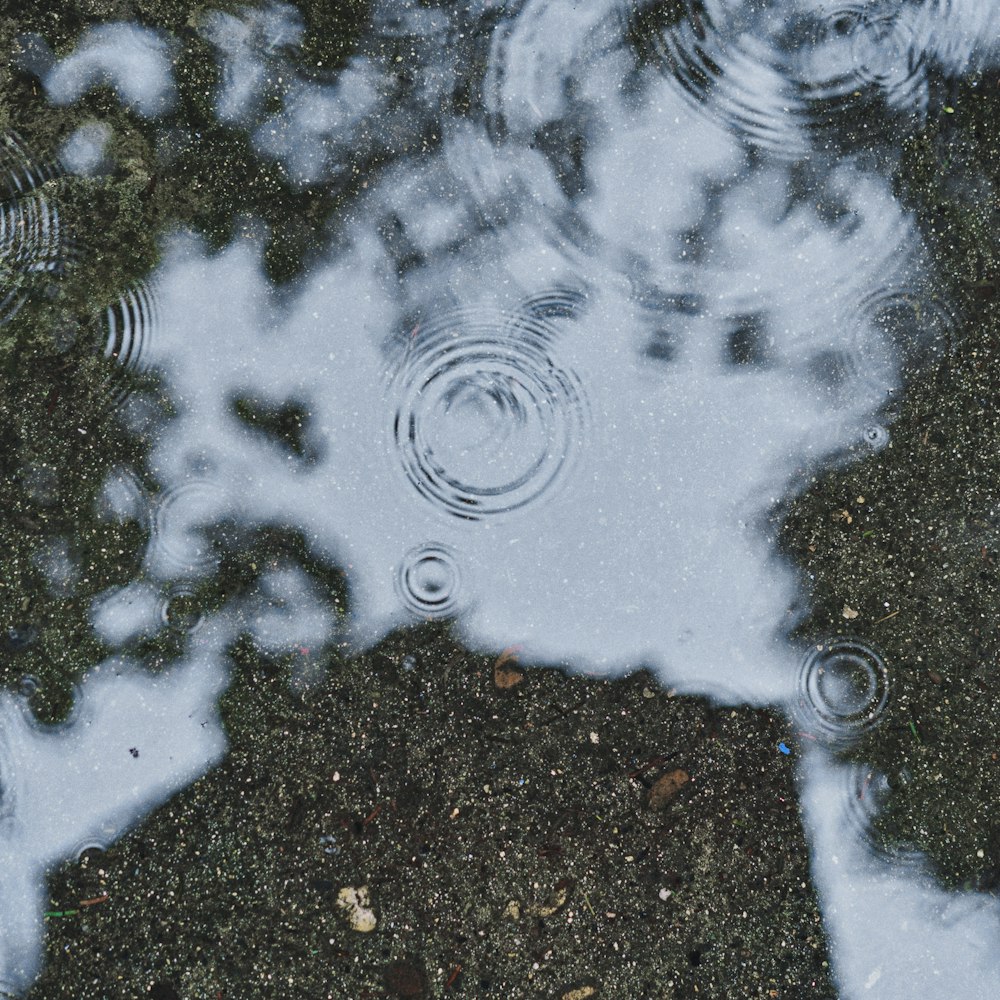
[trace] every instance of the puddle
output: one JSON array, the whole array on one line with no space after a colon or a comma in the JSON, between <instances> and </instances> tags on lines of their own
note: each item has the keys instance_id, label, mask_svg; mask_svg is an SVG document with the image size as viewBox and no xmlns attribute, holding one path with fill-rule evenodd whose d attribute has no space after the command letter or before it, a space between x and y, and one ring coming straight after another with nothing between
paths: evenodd
<instances>
[{"instance_id":1,"label":"puddle","mask_svg":"<svg viewBox=\"0 0 1000 1000\"><path fill-rule=\"evenodd\" d=\"M840 576L817 571L822 559L876 535L879 499L860 492L917 453L911 410L983 349L962 283L990 295L992 250L982 250L980 275L943 281L942 236L907 182L913 160L962 124L966 103L995 81L997 13L987 4L656 3L531 1L451 7L375 2L351 52L323 63L312 3L206 11L182 26L152 15L147 26L81 19L79 33L49 37L28 17L15 33L20 81L55 124L51 167L11 130L2 142L0 316L24 339L37 323L66 362L46 373L59 380L75 364L102 401L67 402L53 381L43 412L101 413L111 422L85 463L57 432L21 440L12 531L29 533L33 576L8 586L38 589L5 625L7 657L28 653L37 672L73 653L54 688L77 682L74 710L61 725L40 729L21 694L0 705L5 915L0 948L0 986L23 992L41 969L45 873L91 844L104 848L224 757L226 738L216 702L254 656L306 704L337 664L429 622L446 623L468 651L492 653L495 687L515 697L528 665L610 680L644 669L669 696L710 699L713 713L770 706L789 726L771 754L794 769L835 988L840 996L903 997L947 987L950 997L982 997L997 980L996 905L986 877L962 889L924 849L889 843L875 829L901 784L926 787L934 726L918 727L911 688L925 661L895 631L911 569L888 567L903 541L878 550L893 590L870 597L861 558ZM59 206L101 201L121 197L107 228L136 226L159 247L156 268L140 268L125 245L65 231ZM80 306L71 274L78 261L109 280L102 253L129 279ZM991 181L947 160L929 171L992 192ZM824 505L822 528L790 529L811 498ZM81 615L90 646L62 644L62 622ZM993 514L985 502L948 522L956 535ZM423 656L407 651L397 672L417 684ZM224 146L242 171L229 177L207 154ZM978 533L970 548L988 567L992 535ZM698 942L687 952L693 969L711 949ZM342 844L326 828L310 842Z\"/></svg>"},{"instance_id":2,"label":"puddle","mask_svg":"<svg viewBox=\"0 0 1000 1000\"><path fill-rule=\"evenodd\" d=\"M39 969L45 900L43 876L46 868L95 844L108 845L136 818L204 772L222 756L226 745L213 704L224 679L219 659L208 656L177 665L169 676L153 678L125 660L99 663L81 689L72 718L61 727L39 727L24 699L7 694L2 707L2 763L3 813L0 849L4 862L3 897L2 982L18 992L29 986Z\"/></svg>"}]
</instances>

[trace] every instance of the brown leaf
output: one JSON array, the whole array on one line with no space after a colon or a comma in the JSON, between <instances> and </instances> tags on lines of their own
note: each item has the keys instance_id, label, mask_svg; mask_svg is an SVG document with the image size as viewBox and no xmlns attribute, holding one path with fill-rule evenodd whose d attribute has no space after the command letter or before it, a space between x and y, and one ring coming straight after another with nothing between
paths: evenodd
<instances>
[{"instance_id":1,"label":"brown leaf","mask_svg":"<svg viewBox=\"0 0 1000 1000\"><path fill-rule=\"evenodd\" d=\"M525 675L523 671L517 668L497 663L494 668L493 675L494 685L501 690L508 690L514 688L524 680Z\"/></svg>"},{"instance_id":2,"label":"brown leaf","mask_svg":"<svg viewBox=\"0 0 1000 1000\"><path fill-rule=\"evenodd\" d=\"M677 793L690 779L689 775L683 769L676 769L659 778L650 789L649 798L649 805L654 810L662 810Z\"/></svg>"}]
</instances>

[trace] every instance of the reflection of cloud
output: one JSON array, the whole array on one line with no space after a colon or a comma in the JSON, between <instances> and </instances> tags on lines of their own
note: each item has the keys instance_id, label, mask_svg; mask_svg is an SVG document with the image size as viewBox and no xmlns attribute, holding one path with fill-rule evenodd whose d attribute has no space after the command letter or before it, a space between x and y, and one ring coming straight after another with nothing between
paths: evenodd
<instances>
[{"instance_id":1,"label":"reflection of cloud","mask_svg":"<svg viewBox=\"0 0 1000 1000\"><path fill-rule=\"evenodd\" d=\"M333 624L328 606L306 575L296 567L283 567L270 570L260 581L260 600L247 602L242 624L254 638L261 649L276 654L298 646L304 649L320 648L332 638Z\"/></svg>"},{"instance_id":2,"label":"reflection of cloud","mask_svg":"<svg viewBox=\"0 0 1000 1000\"><path fill-rule=\"evenodd\" d=\"M60 162L67 171L87 176L97 173L105 163L104 150L111 134L109 127L103 123L95 122L79 126L62 145L60 153Z\"/></svg>"},{"instance_id":3,"label":"reflection of cloud","mask_svg":"<svg viewBox=\"0 0 1000 1000\"><path fill-rule=\"evenodd\" d=\"M802 800L806 826L811 838L813 876L817 884L826 930L831 940L834 969L844 1000L864 997L891 1000L946 996L949 1000L982 1000L995 995L1000 978L1000 958L995 950L1000 930L1000 901L972 893L954 893L940 889L929 875L914 867L898 868L884 858L873 856L845 819L843 768L817 752L805 757L802 767Z\"/></svg>"},{"instance_id":4,"label":"reflection of cloud","mask_svg":"<svg viewBox=\"0 0 1000 1000\"><path fill-rule=\"evenodd\" d=\"M918 45L934 57L947 75L958 75L995 66L1000 55L1000 5L994 0L926 0L915 8L913 17Z\"/></svg>"},{"instance_id":5,"label":"reflection of cloud","mask_svg":"<svg viewBox=\"0 0 1000 1000\"><path fill-rule=\"evenodd\" d=\"M108 85L114 88L120 99L144 116L157 116L171 109L175 99L170 46L157 32L127 23L114 23L95 26L84 33L71 54L58 61L45 76L44 83L49 99L56 104L71 104L94 86Z\"/></svg>"},{"instance_id":6,"label":"reflection of cloud","mask_svg":"<svg viewBox=\"0 0 1000 1000\"><path fill-rule=\"evenodd\" d=\"M377 155L387 158L424 143L426 127L456 85L454 54L446 41L456 35L455 24L465 22L472 12L463 4L450 11L394 0L373 6L371 31L380 39L366 54L354 53L343 67L310 67L322 80L310 80L287 55L302 42L303 28L300 14L287 4L272 4L260 10L246 8L237 16L213 12L206 20L201 32L216 48L222 72L222 83L215 102L218 118L253 129L255 147L261 156L281 160L292 183L307 184L349 174L351 165ZM280 111L265 114L262 109L269 94L280 103Z\"/></svg>"},{"instance_id":7,"label":"reflection of cloud","mask_svg":"<svg viewBox=\"0 0 1000 1000\"><path fill-rule=\"evenodd\" d=\"M308 183L322 179L338 166L347 153L369 142L362 130L367 118L379 112L389 113L379 92L379 74L364 60L355 60L341 73L336 85L326 86L301 83L291 89L280 114L264 122L256 132L255 143L262 156L283 160L292 180L298 183Z\"/></svg>"},{"instance_id":8,"label":"reflection of cloud","mask_svg":"<svg viewBox=\"0 0 1000 1000\"><path fill-rule=\"evenodd\" d=\"M284 4L271 4L259 10L245 9L240 17L213 11L206 19L201 34L218 49L223 72L216 100L216 114L220 121L245 122L256 113L274 77L291 71L289 66L283 65L278 55L285 47L295 47L300 43L304 30L300 15L294 7Z\"/></svg>"}]
</instances>

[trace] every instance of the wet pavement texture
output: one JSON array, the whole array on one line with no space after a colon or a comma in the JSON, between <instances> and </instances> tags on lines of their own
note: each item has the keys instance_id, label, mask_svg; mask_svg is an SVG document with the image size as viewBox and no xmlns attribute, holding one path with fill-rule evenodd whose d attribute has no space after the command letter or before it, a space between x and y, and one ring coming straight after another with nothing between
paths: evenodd
<instances>
[{"instance_id":1,"label":"wet pavement texture","mask_svg":"<svg viewBox=\"0 0 1000 1000\"><path fill-rule=\"evenodd\" d=\"M1000 982L1000 833L994 820L997 516L997 213L1000 8L991 3L568 3L72 4L57 18L41 3L1 18L0 147L0 680L0 989L33 997L700 996L993 997Z\"/></svg>"},{"instance_id":2,"label":"wet pavement texture","mask_svg":"<svg viewBox=\"0 0 1000 1000\"><path fill-rule=\"evenodd\" d=\"M647 672L616 681L591 680L467 653L439 626L394 635L367 655L332 665L330 681L319 691L294 695L293 661L243 662L222 704L230 745L226 762L101 855L86 855L60 869L50 893L77 916L49 919L49 963L30 997L136 996L154 981L171 984L178 996L343 997L424 996L562 996L589 985L597 996L766 995L795 981L808 996L833 997L820 914L809 880L808 851L799 825L793 760L777 750L785 722L763 711L724 709L666 693ZM363 887L369 895L361 914L339 902ZM108 899L81 911L79 901Z\"/></svg>"}]
</instances>

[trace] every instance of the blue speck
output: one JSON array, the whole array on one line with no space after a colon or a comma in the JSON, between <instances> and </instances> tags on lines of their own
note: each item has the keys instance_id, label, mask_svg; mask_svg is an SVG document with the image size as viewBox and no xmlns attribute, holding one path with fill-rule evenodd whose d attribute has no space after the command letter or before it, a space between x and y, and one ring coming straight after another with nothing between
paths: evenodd
<instances>
[{"instance_id":1,"label":"blue speck","mask_svg":"<svg viewBox=\"0 0 1000 1000\"><path fill-rule=\"evenodd\" d=\"M782 754L789 755L791 754L791 749L783 742L779 742L778 747Z\"/></svg>"}]
</instances>

